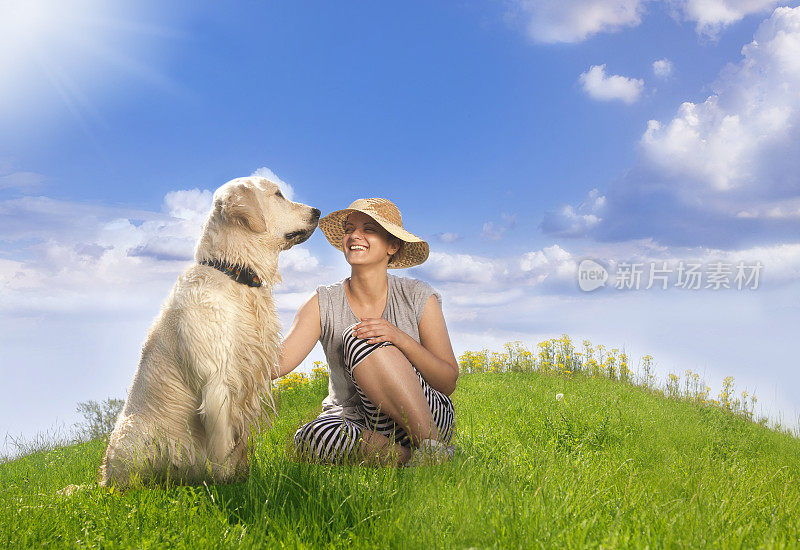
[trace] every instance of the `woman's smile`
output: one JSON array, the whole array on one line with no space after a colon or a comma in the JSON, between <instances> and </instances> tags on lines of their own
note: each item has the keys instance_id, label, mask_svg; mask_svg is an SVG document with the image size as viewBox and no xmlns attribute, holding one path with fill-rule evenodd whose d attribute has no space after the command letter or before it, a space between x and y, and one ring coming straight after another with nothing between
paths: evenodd
<instances>
[{"instance_id":1,"label":"woman's smile","mask_svg":"<svg viewBox=\"0 0 800 550\"><path fill-rule=\"evenodd\" d=\"M367 253L369 248L363 245L351 245L348 249L350 255L363 255Z\"/></svg>"},{"instance_id":2,"label":"woman's smile","mask_svg":"<svg viewBox=\"0 0 800 550\"><path fill-rule=\"evenodd\" d=\"M401 241L386 230L372 217L356 210L343 219L343 231L341 245L341 249L344 253L346 260L352 265L366 266L387 260L391 262L393 255L399 248Z\"/></svg>"}]
</instances>

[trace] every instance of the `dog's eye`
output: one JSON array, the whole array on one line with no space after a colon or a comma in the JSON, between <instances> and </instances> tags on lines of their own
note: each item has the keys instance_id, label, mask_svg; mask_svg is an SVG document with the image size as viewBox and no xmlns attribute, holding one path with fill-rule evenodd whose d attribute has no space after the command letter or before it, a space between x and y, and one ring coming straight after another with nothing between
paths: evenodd
<instances>
[{"instance_id":1,"label":"dog's eye","mask_svg":"<svg viewBox=\"0 0 800 550\"><path fill-rule=\"evenodd\" d=\"M281 192L282 191L278 191L274 194L277 196L281 198L283 198L283 196Z\"/></svg>"}]
</instances>

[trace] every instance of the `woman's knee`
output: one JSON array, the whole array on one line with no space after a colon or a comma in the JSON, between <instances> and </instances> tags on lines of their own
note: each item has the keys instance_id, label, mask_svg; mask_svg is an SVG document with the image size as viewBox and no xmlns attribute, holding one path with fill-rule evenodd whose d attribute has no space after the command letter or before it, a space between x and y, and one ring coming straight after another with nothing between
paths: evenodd
<instances>
[{"instance_id":1,"label":"woman's knee","mask_svg":"<svg viewBox=\"0 0 800 550\"><path fill-rule=\"evenodd\" d=\"M342 336L343 345L344 363L350 378L354 381L353 376L353 372L358 365L379 349L387 349L392 348L402 355L402 353L390 342L385 342L367 343L367 340L357 338L353 333L354 324L346 328Z\"/></svg>"}]
</instances>

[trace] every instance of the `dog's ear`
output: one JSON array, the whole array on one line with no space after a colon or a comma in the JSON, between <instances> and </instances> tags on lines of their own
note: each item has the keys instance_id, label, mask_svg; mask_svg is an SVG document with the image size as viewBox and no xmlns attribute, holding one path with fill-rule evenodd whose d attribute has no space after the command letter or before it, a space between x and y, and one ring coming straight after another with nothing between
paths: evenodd
<instances>
[{"instance_id":1,"label":"dog's ear","mask_svg":"<svg viewBox=\"0 0 800 550\"><path fill-rule=\"evenodd\" d=\"M265 219L255 194L256 190L250 186L239 185L231 188L229 192L221 198L221 202L220 206L223 216L227 221L240 224L255 232L261 233L267 230Z\"/></svg>"}]
</instances>

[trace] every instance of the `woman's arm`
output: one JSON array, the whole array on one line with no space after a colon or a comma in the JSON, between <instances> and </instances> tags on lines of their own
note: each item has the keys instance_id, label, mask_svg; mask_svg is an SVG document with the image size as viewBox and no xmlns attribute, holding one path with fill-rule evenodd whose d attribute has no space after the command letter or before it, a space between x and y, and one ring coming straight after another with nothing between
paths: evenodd
<instances>
[{"instance_id":1,"label":"woman's arm","mask_svg":"<svg viewBox=\"0 0 800 550\"><path fill-rule=\"evenodd\" d=\"M448 396L452 394L455 389L459 371L459 366L454 354L440 304L434 295L430 295L425 305L419 327L420 344L407 334L401 331L401 338L395 344L404 354L431 386Z\"/></svg>"},{"instance_id":2,"label":"woman's arm","mask_svg":"<svg viewBox=\"0 0 800 550\"><path fill-rule=\"evenodd\" d=\"M319 301L316 291L299 309L286 336L283 340L280 360L273 370L271 376L273 380L287 374L293 370L306 358L321 336Z\"/></svg>"}]
</instances>

